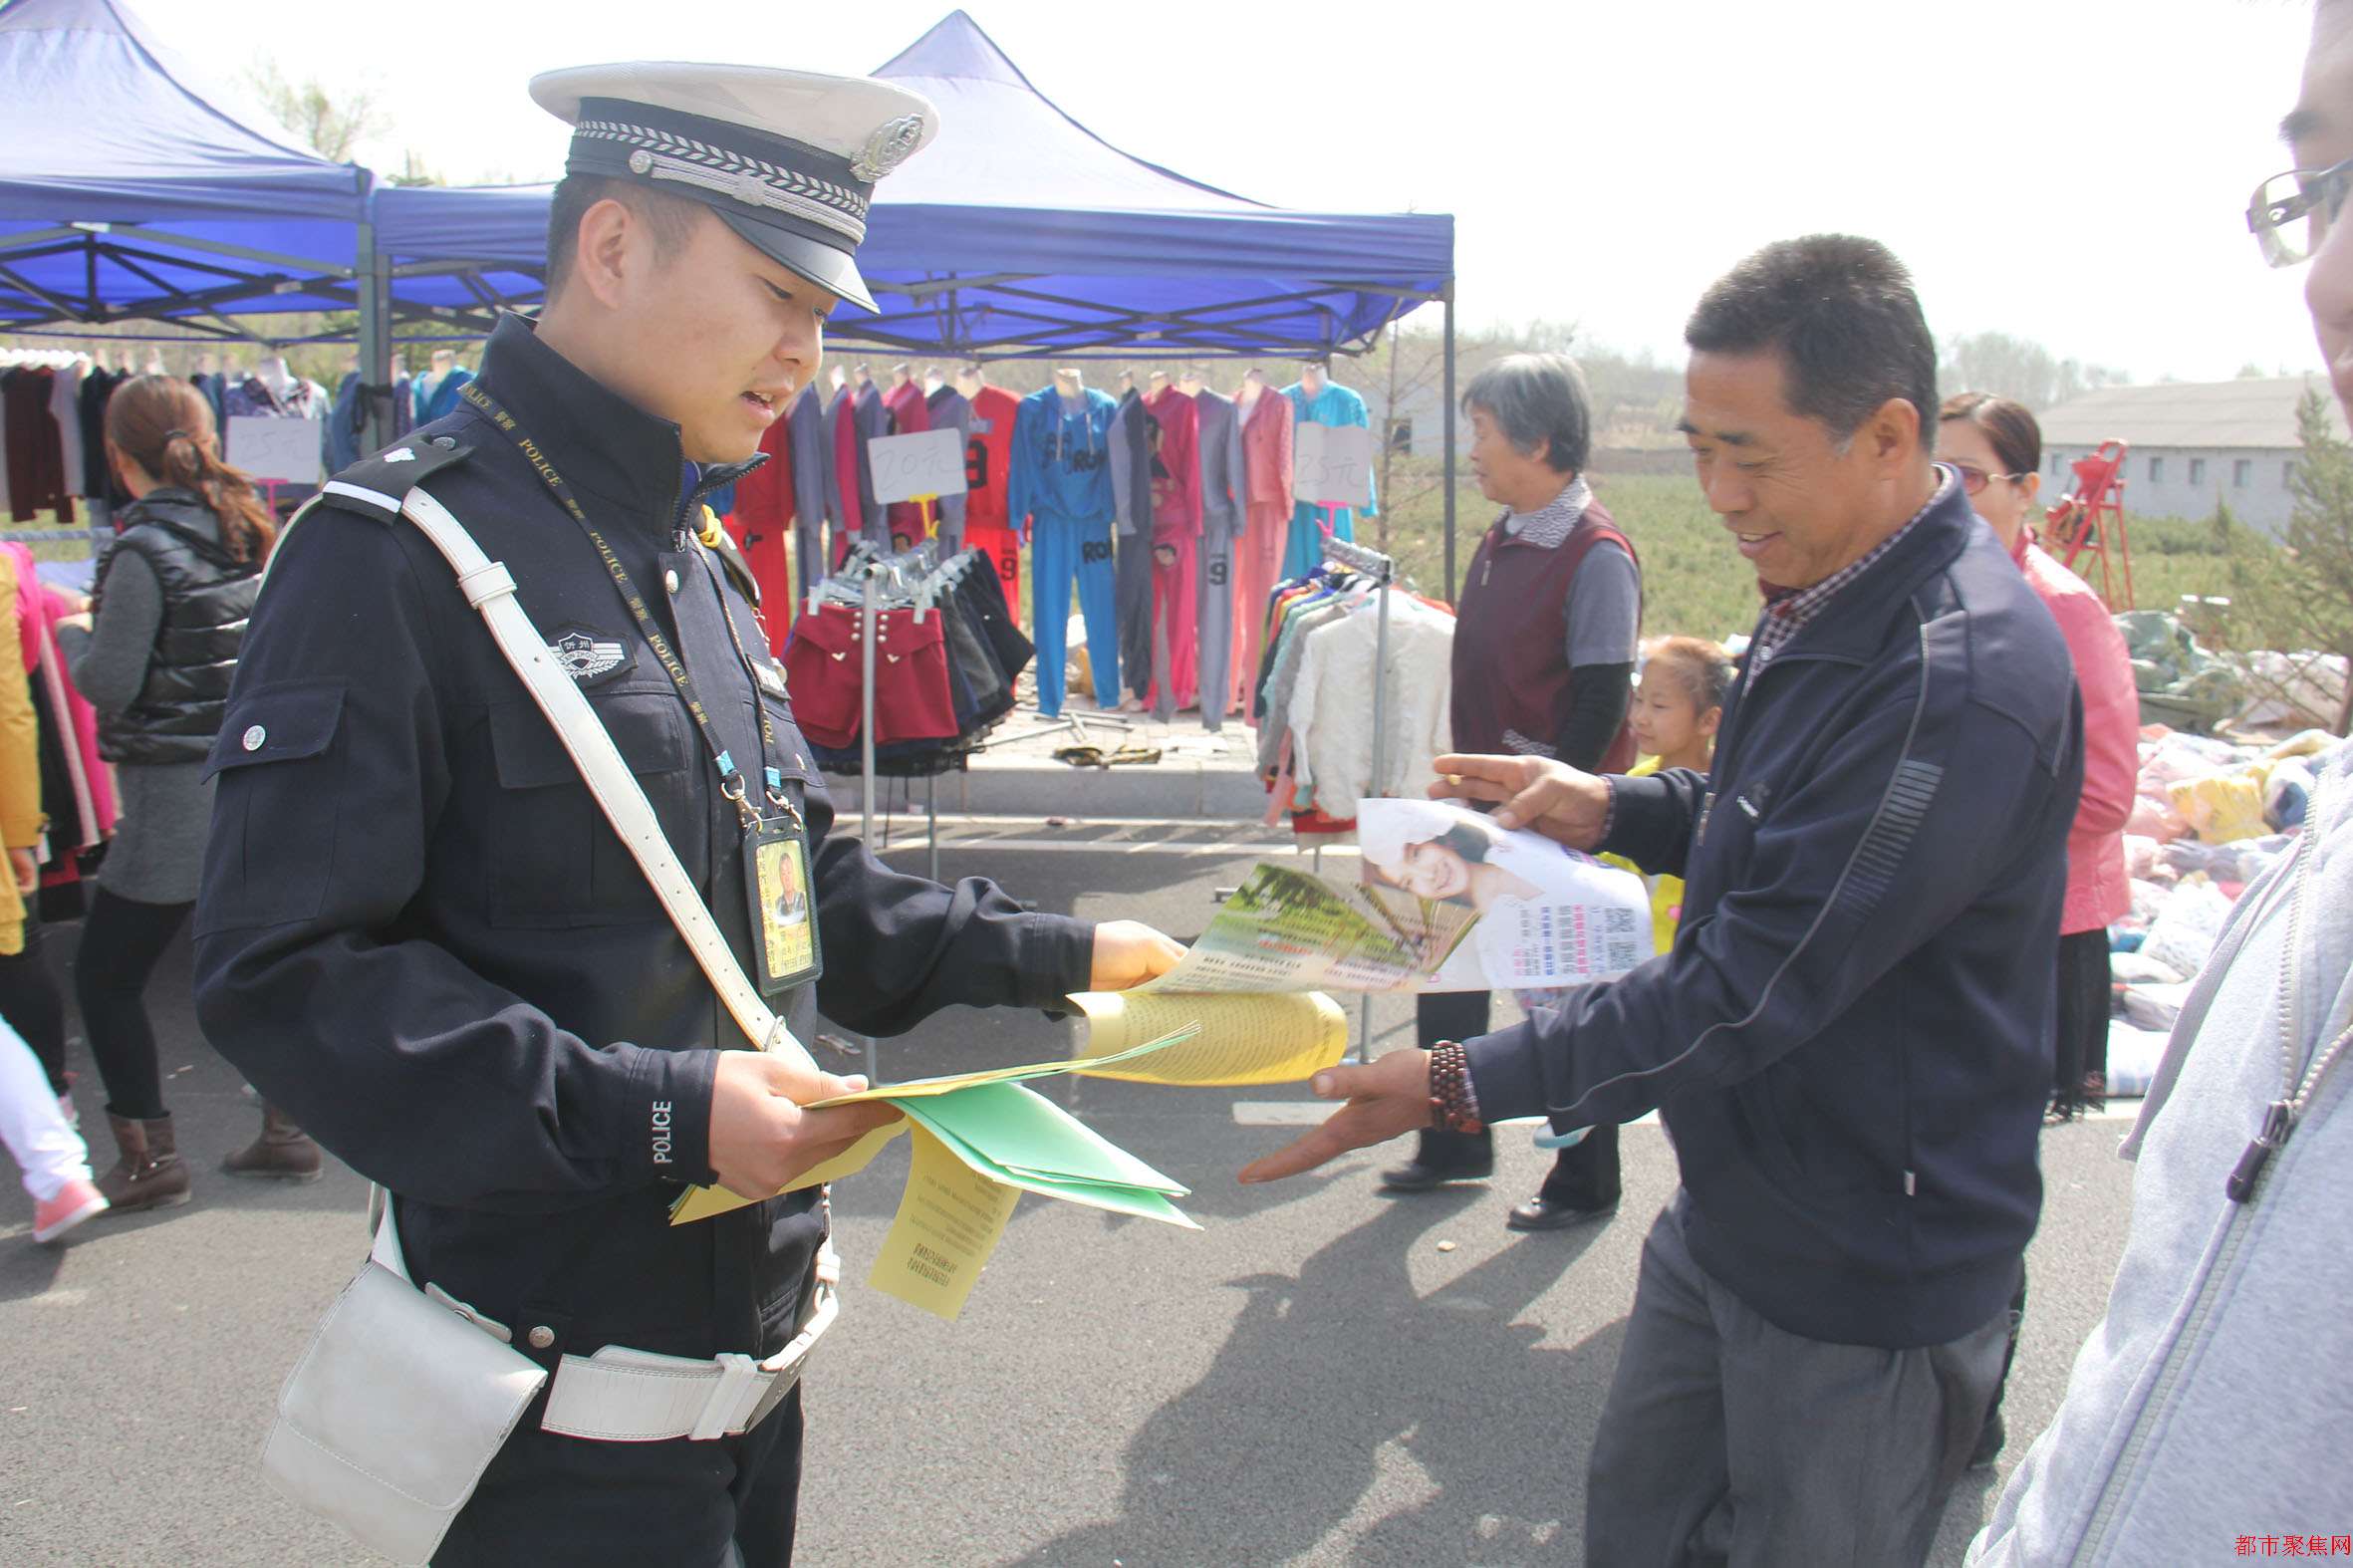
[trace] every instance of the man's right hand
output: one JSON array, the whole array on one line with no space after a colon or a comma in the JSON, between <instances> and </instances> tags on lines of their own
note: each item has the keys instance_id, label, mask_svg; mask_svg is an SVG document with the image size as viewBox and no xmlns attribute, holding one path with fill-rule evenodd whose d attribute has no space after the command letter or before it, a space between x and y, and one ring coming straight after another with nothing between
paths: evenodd
<instances>
[{"instance_id":1,"label":"man's right hand","mask_svg":"<svg viewBox=\"0 0 2353 1568\"><path fill-rule=\"evenodd\" d=\"M843 1153L871 1131L898 1119L902 1113L885 1101L819 1110L802 1109L808 1104L860 1092L868 1086L864 1077L838 1077L752 1050L720 1052L713 1085L708 1157L720 1185L742 1196L760 1200L777 1194L796 1177Z\"/></svg>"},{"instance_id":2,"label":"man's right hand","mask_svg":"<svg viewBox=\"0 0 2353 1568\"><path fill-rule=\"evenodd\" d=\"M1543 757L1447 754L1438 757L1433 765L1439 776L1428 792L1435 798L1499 803L1491 820L1504 829L1529 828L1581 852L1598 848L1609 816L1610 787L1599 777Z\"/></svg>"}]
</instances>

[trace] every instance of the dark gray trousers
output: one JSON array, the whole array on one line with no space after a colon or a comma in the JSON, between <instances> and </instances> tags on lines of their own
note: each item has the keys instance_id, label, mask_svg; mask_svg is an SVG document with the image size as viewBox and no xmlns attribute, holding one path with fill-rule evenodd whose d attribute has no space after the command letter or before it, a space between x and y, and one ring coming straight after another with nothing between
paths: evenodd
<instances>
[{"instance_id":1,"label":"dark gray trousers","mask_svg":"<svg viewBox=\"0 0 2353 1568\"><path fill-rule=\"evenodd\" d=\"M1118 535L1116 542L1115 599L1121 674L1128 693L1141 700L1151 686L1154 669L1154 597L1152 541L1149 526L1132 533Z\"/></svg>"},{"instance_id":2,"label":"dark gray trousers","mask_svg":"<svg viewBox=\"0 0 2353 1568\"><path fill-rule=\"evenodd\" d=\"M1927 1560L1949 1492L1963 1470L2002 1366L2010 1316L2005 1310L1961 1340L1922 1349L1890 1350L1813 1341L1777 1328L1750 1309L1692 1259L1682 1228L1690 1197L1679 1191L1646 1238L1633 1312L1589 1465L1585 1560L1627 1568L1707 1565L1888 1568Z\"/></svg>"}]
</instances>

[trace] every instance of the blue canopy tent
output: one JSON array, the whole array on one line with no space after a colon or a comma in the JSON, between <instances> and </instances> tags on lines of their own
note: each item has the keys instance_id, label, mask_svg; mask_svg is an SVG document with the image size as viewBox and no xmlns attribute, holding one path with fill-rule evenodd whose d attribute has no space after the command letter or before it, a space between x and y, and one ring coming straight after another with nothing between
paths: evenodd
<instances>
[{"instance_id":1,"label":"blue canopy tent","mask_svg":"<svg viewBox=\"0 0 2353 1568\"><path fill-rule=\"evenodd\" d=\"M159 45L131 11L114 0L15 0L0 10L0 329L159 320L227 340L251 337L230 319L238 313L359 309L369 172L298 149L233 118L198 73Z\"/></svg>"},{"instance_id":2,"label":"blue canopy tent","mask_svg":"<svg viewBox=\"0 0 2353 1568\"><path fill-rule=\"evenodd\" d=\"M315 157L237 120L195 71L160 47L120 0L15 0L0 6L0 329L153 320L226 339L265 342L236 318L262 312L356 310L366 380L389 385L392 324L431 321L461 332L487 331L497 311L541 297L548 187L376 189L368 170ZM1425 302L1439 302L1445 315L1445 451L1449 482L1454 460L1452 218L1443 215L1311 213L1269 208L1114 149L1046 100L967 15L957 10L880 70L941 106L944 128L932 147L883 185L860 262L882 312L841 311L833 335L915 354L964 358L1314 358L1365 351L1384 327ZM1453 564L1452 485L1445 486L1448 578Z\"/></svg>"},{"instance_id":3,"label":"blue canopy tent","mask_svg":"<svg viewBox=\"0 0 2353 1568\"><path fill-rule=\"evenodd\" d=\"M1444 310L1447 575L1452 576L1453 364L1452 217L1439 214L1318 214L1270 207L1189 179L1114 148L1049 102L965 13L956 10L876 73L921 93L940 108L943 126L933 144L880 186L859 266L883 309L873 315L845 306L830 322L829 336L919 355L987 360L1245 357L1307 359L1365 351L1388 324L1427 302ZM395 304L459 313L527 302L539 293L549 186L465 189L384 188L373 198L377 235Z\"/></svg>"},{"instance_id":4,"label":"blue canopy tent","mask_svg":"<svg viewBox=\"0 0 2353 1568\"><path fill-rule=\"evenodd\" d=\"M1450 294L1453 222L1447 215L1311 213L1275 208L1207 186L1115 149L1047 101L966 14L955 11L875 74L921 92L941 109L942 129L932 145L880 186L859 266L885 308L877 315L846 308L833 319L834 335L917 354L970 358L1316 357L1361 350L1398 315ZM497 188L385 189L374 200L381 248L392 260L395 294L410 298L409 280L442 278L429 303L456 308L529 299L543 264L547 185Z\"/></svg>"}]
</instances>

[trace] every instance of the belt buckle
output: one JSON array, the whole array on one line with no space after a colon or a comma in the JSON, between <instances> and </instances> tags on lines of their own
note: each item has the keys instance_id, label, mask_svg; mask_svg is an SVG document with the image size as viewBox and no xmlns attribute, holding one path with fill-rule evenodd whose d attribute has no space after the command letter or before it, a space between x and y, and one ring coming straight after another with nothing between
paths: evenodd
<instances>
[{"instance_id":1,"label":"belt buckle","mask_svg":"<svg viewBox=\"0 0 2353 1568\"><path fill-rule=\"evenodd\" d=\"M743 1353L722 1353L714 1359L719 1375L693 1428L686 1435L690 1440L708 1440L745 1432L751 1426L750 1413L765 1401L767 1369ZM739 1413L747 1419L738 1421Z\"/></svg>"},{"instance_id":2,"label":"belt buckle","mask_svg":"<svg viewBox=\"0 0 2353 1568\"><path fill-rule=\"evenodd\" d=\"M768 1417L799 1383L813 1349L839 1316L839 1291L820 1274L812 1290L809 1308L794 1339L774 1356L758 1365L760 1372L772 1379L741 1430L749 1431Z\"/></svg>"}]
</instances>

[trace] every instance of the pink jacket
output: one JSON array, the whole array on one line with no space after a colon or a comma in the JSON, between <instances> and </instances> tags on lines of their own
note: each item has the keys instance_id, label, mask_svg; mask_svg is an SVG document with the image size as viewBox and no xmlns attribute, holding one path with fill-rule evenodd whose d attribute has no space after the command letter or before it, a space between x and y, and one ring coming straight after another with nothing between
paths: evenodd
<instances>
[{"instance_id":1,"label":"pink jacket","mask_svg":"<svg viewBox=\"0 0 2353 1568\"><path fill-rule=\"evenodd\" d=\"M2056 620L2072 657L2083 704L2084 772L2079 808L2068 839L2069 868L2061 927L2063 935L2105 927L2130 910L2130 894L2122 839L2137 789L2140 715L2137 690L2126 645L2103 601L2086 583L2021 534L2021 548L2012 551L2027 579Z\"/></svg>"},{"instance_id":2,"label":"pink jacket","mask_svg":"<svg viewBox=\"0 0 2353 1568\"><path fill-rule=\"evenodd\" d=\"M1242 430L1248 504L1253 507L1279 505L1287 515L1293 508L1294 461L1293 448L1294 413L1289 399L1269 389L1262 391L1256 402L1243 416Z\"/></svg>"},{"instance_id":3,"label":"pink jacket","mask_svg":"<svg viewBox=\"0 0 2353 1568\"><path fill-rule=\"evenodd\" d=\"M67 679L55 635L56 623L77 612L78 606L67 596L41 582L30 548L20 544L0 544L18 584L18 629L29 678L41 687L52 715L69 715L74 743L67 765L74 784L74 799L42 803L54 826L70 816L78 819L82 843L95 845L115 827L119 814L112 769L99 756L97 714ZM38 605L39 615L25 614L27 608Z\"/></svg>"}]
</instances>

